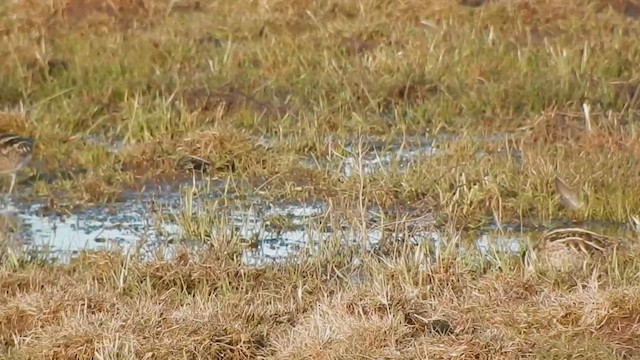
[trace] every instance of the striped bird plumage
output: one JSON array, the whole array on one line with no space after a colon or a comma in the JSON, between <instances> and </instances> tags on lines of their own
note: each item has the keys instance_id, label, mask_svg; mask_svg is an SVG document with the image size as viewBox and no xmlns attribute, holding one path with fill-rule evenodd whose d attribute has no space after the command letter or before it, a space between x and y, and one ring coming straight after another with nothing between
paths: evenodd
<instances>
[{"instance_id":1,"label":"striped bird plumage","mask_svg":"<svg viewBox=\"0 0 640 360\"><path fill-rule=\"evenodd\" d=\"M537 245L533 249L536 257L544 260L555 268L565 268L569 267L573 269L577 267L584 267L587 262L605 255L609 253L623 243L623 239L607 236L588 230L580 228L558 228L549 230L542 234Z\"/></svg>"},{"instance_id":2,"label":"striped bird plumage","mask_svg":"<svg viewBox=\"0 0 640 360\"><path fill-rule=\"evenodd\" d=\"M586 229L575 227L561 227L548 230L541 235L536 245L527 249L523 255L526 262L536 259L541 260L557 269L575 269L580 266L584 269L590 262L595 262L618 249L628 250L634 246L632 241L627 238L619 238L607 236ZM583 209L586 197L582 197L560 178L556 176L555 180L556 190L562 202L568 210L574 211ZM637 238L640 233L640 219L632 215L631 228Z\"/></svg>"},{"instance_id":3,"label":"striped bird plumage","mask_svg":"<svg viewBox=\"0 0 640 360\"><path fill-rule=\"evenodd\" d=\"M590 256L607 251L610 246L617 243L617 239L600 234L581 228L559 228L549 230L542 235L540 241L547 246L551 244L555 244L567 246L575 251L579 251Z\"/></svg>"},{"instance_id":4,"label":"striped bird plumage","mask_svg":"<svg viewBox=\"0 0 640 360\"><path fill-rule=\"evenodd\" d=\"M23 137L13 134L3 133L5 134L0 134L0 174L8 174L12 177L9 193L11 193L15 184L16 174L21 168L29 162L32 156L33 147L34 143L33 139Z\"/></svg>"}]
</instances>

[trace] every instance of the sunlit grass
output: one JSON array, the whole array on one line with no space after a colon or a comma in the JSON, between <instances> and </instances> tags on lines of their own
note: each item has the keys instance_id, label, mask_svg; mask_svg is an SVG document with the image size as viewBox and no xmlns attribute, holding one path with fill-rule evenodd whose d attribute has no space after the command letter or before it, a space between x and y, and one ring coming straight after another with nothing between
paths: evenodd
<instances>
[{"instance_id":1,"label":"sunlit grass","mask_svg":"<svg viewBox=\"0 0 640 360\"><path fill-rule=\"evenodd\" d=\"M19 174L18 192L63 205L117 201L124 190L139 190L159 179L170 179L182 193L183 209L171 218L183 231L184 246L195 240L199 250L187 249L172 258L145 262L115 254L84 254L69 264L51 264L38 256L2 247L0 331L3 358L91 356L104 359L155 357L297 358L310 357L431 358L588 357L607 359L634 355L638 263L630 253L589 274L565 274L525 271L518 257L499 254L483 257L473 249L460 256L457 246L469 246L466 236L490 225L541 225L553 219L625 222L640 211L640 155L637 121L640 63L638 9L632 2L597 1L491 2L412 1L391 5L377 1L344 2L220 1L215 2L99 1L20 1L0 4L0 129L36 138L33 165ZM247 267L239 260L244 250L256 242L229 231L229 220L219 206L230 192L239 198L257 195L266 201L323 201L328 209L317 226L349 226L356 235L352 245L336 238L282 265ZM372 225L367 221L372 208L380 209L382 220L403 228L406 213L433 217L433 226L447 241L446 252L425 245L395 244L373 254L360 247ZM560 176L586 199L585 207L567 212L554 192L554 177ZM223 196L200 209L193 208L193 197L212 191L213 185L192 186L193 179L221 182ZM417 155L407 162L392 158L398 149L413 149L430 138L433 153ZM293 226L288 218L274 214L266 221L283 231ZM452 336L433 332L437 318L452 324Z\"/></svg>"},{"instance_id":2,"label":"sunlit grass","mask_svg":"<svg viewBox=\"0 0 640 360\"><path fill-rule=\"evenodd\" d=\"M387 140L404 136L454 133L483 134L505 132L541 123L550 124L551 138L535 126L532 134L521 134L521 148L537 138L544 139L523 156L540 156L552 170L531 169L536 178L598 163L598 151L578 151L592 148L589 142L576 144L564 127L581 123L583 101L592 102L594 128L606 130L603 138L619 139L633 147L633 94L639 54L631 44L639 27L614 10L581 2L537 4L490 3L476 9L440 2L404 4L391 12L370 1L360 4L257 4L241 2L199 5L175 3L171 6L125 2L113 8L90 2L55 2L50 7L23 2L3 6L7 58L0 72L4 85L0 93L1 104L11 110L22 105L28 112L2 116L3 129L25 132L38 140L36 158L43 160L43 172L89 170L74 180L82 183L86 176L109 180L117 188L130 187L142 177L181 173L180 155L195 155L215 164L215 172L255 178L302 171L300 164L285 159L307 156L327 157L327 137L352 140L354 135L372 135ZM126 143L118 153L106 153L103 145L83 141L89 135ZM267 156L279 165L265 163L264 152L255 150L256 141L266 137L276 144ZM574 147L581 157L571 152L562 163L556 158L558 147ZM513 168L502 168L494 177L513 176ZM83 198L102 197L101 192L84 191ZM108 174L135 171L138 177ZM621 211L598 210L613 218ZM638 170L627 165L625 179ZM509 184L508 190L523 192L522 187ZM470 154L461 150L457 155L467 160ZM315 188L330 188L336 184L328 183ZM606 182L608 172L597 174ZM195 136L207 146L191 141ZM323 195L312 190L303 195ZM46 187L59 187L55 181Z\"/></svg>"},{"instance_id":3,"label":"sunlit grass","mask_svg":"<svg viewBox=\"0 0 640 360\"><path fill-rule=\"evenodd\" d=\"M536 357L578 355L614 358L633 353L635 299L638 295L637 261L623 259L593 273L568 274L527 271L516 256L496 253L484 258L471 248L462 256L454 245L431 256L425 247L406 245L383 257L335 242L325 243L310 256L303 255L275 266L248 267L233 259L234 238L206 235L208 245L178 251L173 258L143 261L108 253L84 253L66 265L21 260L21 255L3 256L2 287L6 301L0 307L0 335L7 347L2 351L5 357L59 356L88 358L97 354L109 357L139 357L150 352L160 357L182 356L186 348L194 356L297 358L311 355L356 357L363 353L384 357L400 351L404 357L450 357L455 349L464 348L465 356L505 357L537 353ZM224 228L223 217L204 227ZM204 226L201 220L192 221L194 229Z\"/></svg>"}]
</instances>

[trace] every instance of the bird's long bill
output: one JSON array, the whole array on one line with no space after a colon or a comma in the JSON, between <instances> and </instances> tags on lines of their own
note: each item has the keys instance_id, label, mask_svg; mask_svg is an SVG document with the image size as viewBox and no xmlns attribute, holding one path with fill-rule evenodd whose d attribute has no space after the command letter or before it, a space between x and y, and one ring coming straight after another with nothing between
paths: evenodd
<instances>
[{"instance_id":1,"label":"bird's long bill","mask_svg":"<svg viewBox=\"0 0 640 360\"><path fill-rule=\"evenodd\" d=\"M575 210L580 209L583 205L582 201L579 198L575 191L568 186L561 178L557 177L556 176L555 181L556 189L563 203L567 208L571 210Z\"/></svg>"},{"instance_id":2,"label":"bird's long bill","mask_svg":"<svg viewBox=\"0 0 640 360\"><path fill-rule=\"evenodd\" d=\"M640 220L637 216L633 215L631 216L629 216L629 225L632 231L635 235L640 235Z\"/></svg>"},{"instance_id":3,"label":"bird's long bill","mask_svg":"<svg viewBox=\"0 0 640 360\"><path fill-rule=\"evenodd\" d=\"M533 263L536 259L537 257L535 253L533 250L535 246L532 242L531 239L527 238L525 246L523 248L520 253L520 259L525 269L529 269L529 270L533 268Z\"/></svg>"}]
</instances>

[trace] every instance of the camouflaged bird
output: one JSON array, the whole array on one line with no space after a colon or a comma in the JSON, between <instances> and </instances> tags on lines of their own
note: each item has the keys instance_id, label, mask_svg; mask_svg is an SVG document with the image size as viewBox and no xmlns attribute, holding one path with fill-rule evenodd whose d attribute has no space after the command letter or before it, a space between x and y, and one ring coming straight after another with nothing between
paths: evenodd
<instances>
[{"instance_id":1,"label":"camouflaged bird","mask_svg":"<svg viewBox=\"0 0 640 360\"><path fill-rule=\"evenodd\" d=\"M591 263L596 263L626 246L626 239L607 236L588 230L580 228L561 227L549 230L543 233L540 237L538 242L533 246L529 255L529 261L537 261L550 266L555 269L570 270L584 269Z\"/></svg>"},{"instance_id":2,"label":"camouflaged bird","mask_svg":"<svg viewBox=\"0 0 640 360\"><path fill-rule=\"evenodd\" d=\"M619 250L625 249L629 243L628 239L608 236L578 227L560 227L548 230L541 235L536 244L525 253L525 260L530 266L533 261L547 265L555 269L571 270L584 269L590 265L596 263ZM583 207L583 202L575 192L560 178L556 177L555 182L557 191L566 207L571 210L577 210ZM632 217L632 228L637 231L639 222L636 217Z\"/></svg>"},{"instance_id":3,"label":"camouflaged bird","mask_svg":"<svg viewBox=\"0 0 640 360\"><path fill-rule=\"evenodd\" d=\"M0 174L11 176L11 186L10 184L9 195L12 191L16 180L16 173L31 160L34 142L33 139L21 137L17 135L4 133L5 134L0 134Z\"/></svg>"}]
</instances>

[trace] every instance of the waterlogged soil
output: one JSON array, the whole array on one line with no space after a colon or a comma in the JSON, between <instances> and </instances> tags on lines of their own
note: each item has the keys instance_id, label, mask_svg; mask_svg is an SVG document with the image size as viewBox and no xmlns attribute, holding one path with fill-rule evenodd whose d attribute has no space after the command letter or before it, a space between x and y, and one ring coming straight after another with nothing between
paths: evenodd
<instances>
[{"instance_id":1,"label":"waterlogged soil","mask_svg":"<svg viewBox=\"0 0 640 360\"><path fill-rule=\"evenodd\" d=\"M194 239L180 224L185 212L184 203L177 193L164 194L142 194L139 198L117 203L50 212L45 204L11 204L0 213L5 222L12 240L40 254L57 259L68 259L83 250L121 250L128 253L135 251L143 257L148 257L163 253L169 256L178 244L200 245L216 239L239 239L247 244L241 260L247 264L259 264L286 259L303 251L311 253L325 242L334 241L357 245L364 244L367 250L377 250L383 238L388 242L391 237L403 242L408 238L412 244L424 243L437 248L440 244L440 233L436 230L430 230L427 216L419 219L423 227L392 234L377 224L373 210L364 233L358 228L345 225L332 226L323 222L327 217L327 205L321 202L309 203L268 203L255 199L224 206L218 205L219 224L224 224L224 228L211 229L210 237L203 239ZM519 252L521 239L517 237L494 238L489 234L482 234L476 241L479 249L483 252L489 251L497 242L500 251ZM211 200L199 200L191 204L195 210L211 204Z\"/></svg>"},{"instance_id":2,"label":"waterlogged soil","mask_svg":"<svg viewBox=\"0 0 640 360\"><path fill-rule=\"evenodd\" d=\"M379 215L384 211L371 206L367 211L365 225L349 222L324 201L302 203L293 201L269 202L257 196L250 197L227 193L222 182L204 184L204 179L197 182L170 184L163 189L121 196L118 202L96 205L73 205L55 204L38 201L22 203L19 199L6 201L0 215L7 239L40 255L65 260L84 250L119 250L148 258L159 254L170 255L176 246L188 244L199 246L220 239L236 239L247 245L242 254L242 261L247 264L259 264L283 260L304 252L311 253L324 243L330 241L360 245L371 251L381 251L393 243L424 244L435 250L447 245L439 239L452 237L434 223L435 214L399 214L404 220L399 224L385 224ZM438 156L437 144L446 141L455 141L456 137L442 137L434 139L411 139L390 143L362 140L345 145L333 169L337 175L347 177L357 172L369 173L384 170L392 166L401 171L403 167L426 156ZM563 224L562 220L535 227L514 222L509 225L488 223L486 227L459 236L466 239L466 249L474 249L485 256L499 251L516 254L523 250L531 233ZM620 224L600 224L581 224L607 233L620 232ZM199 229L196 236L189 222L194 221L208 229L205 237ZM504 141L506 135L497 135L480 141ZM517 162L518 150L510 150L512 158ZM312 159L302 159L305 165L314 166ZM534 219L524 223L539 224ZM479 152L477 156L489 156Z\"/></svg>"}]
</instances>

